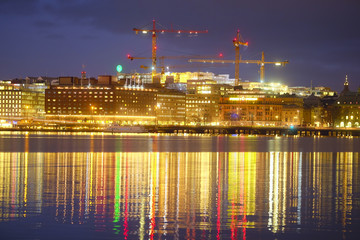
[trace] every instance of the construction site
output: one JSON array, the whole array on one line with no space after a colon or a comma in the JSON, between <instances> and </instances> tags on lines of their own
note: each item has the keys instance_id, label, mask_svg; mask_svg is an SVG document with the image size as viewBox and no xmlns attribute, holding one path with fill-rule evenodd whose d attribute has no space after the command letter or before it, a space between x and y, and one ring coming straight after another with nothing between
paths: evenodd
<instances>
[{"instance_id":1,"label":"construction site","mask_svg":"<svg viewBox=\"0 0 360 240\"><path fill-rule=\"evenodd\" d=\"M192 71L179 71L176 69L189 69L193 68L200 69L209 66L213 68L220 67L231 64L235 66L234 74L235 78L230 80L230 74L222 74L228 76L224 78L220 76L219 79L223 83L230 84L234 86L239 86L241 82L240 73L240 64L255 64L259 66L259 77L257 80L263 84L265 81L265 65L284 66L290 62L286 61L266 61L264 52L261 52L261 59L243 59L240 53L240 47L248 48L249 43L242 38L238 29L233 40L228 43L233 45L235 52L235 59L225 59L222 53L204 56L202 55L187 55L165 56L159 56L157 43L159 35L166 33L179 34L186 34L189 36L196 36L208 33L208 30L188 30L169 28L170 29L164 28L153 20L152 26L147 26L140 28L133 28L133 30L136 34L149 35L151 34L151 56L134 56L128 53L127 58L132 61L135 60L147 60L151 61L151 66L140 65L139 68L146 71L151 72L151 82L155 84L176 83L186 83L187 80L202 80L206 79L211 80L216 80L211 74L204 72L200 75L201 70L196 72ZM166 61L175 59L180 60L185 60L190 64L176 65L172 65L166 64ZM143 75L135 72L134 75L140 77ZM150 77L141 77L147 79L145 81L149 82Z\"/></svg>"}]
</instances>

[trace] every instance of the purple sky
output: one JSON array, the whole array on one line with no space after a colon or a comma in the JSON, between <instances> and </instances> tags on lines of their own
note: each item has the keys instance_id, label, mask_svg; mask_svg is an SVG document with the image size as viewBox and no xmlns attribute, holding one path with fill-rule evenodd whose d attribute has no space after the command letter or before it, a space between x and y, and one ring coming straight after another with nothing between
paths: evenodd
<instances>
[{"instance_id":1,"label":"purple sky","mask_svg":"<svg viewBox=\"0 0 360 240\"><path fill-rule=\"evenodd\" d=\"M265 51L265 59L269 61L287 60L291 63L283 67L266 66L265 75L266 81L276 81L293 86L310 86L311 80L314 86L328 86L338 91L342 89L345 73L349 75L350 89L355 91L360 85L360 0L255 0L249 1L235 0L88 0L0 0L0 79L23 78L27 76L55 76L69 75L80 76L83 64L89 77L105 74L115 74L115 67L118 63L123 65L124 72L141 72L140 65L151 65L151 60L138 60L130 61L126 58L127 54L144 57L151 57L151 36L136 35L131 29L151 25L153 18L165 28L170 28L171 24L176 28L195 30L208 29L209 34L201 34L197 37L190 37L186 34L166 34L158 36L158 56L191 55L215 55L222 52L226 59L235 59L235 53L232 41L238 28L244 40L249 42L249 47L240 50L244 59L260 59L261 51ZM256 81L259 79L258 66L254 64L248 65L240 64L240 77L244 80ZM234 78L234 66L214 67L201 67L197 64L195 68L177 70L204 71L212 71L216 73L228 73ZM187 62L175 62L168 60L167 65L183 65Z\"/></svg>"}]
</instances>

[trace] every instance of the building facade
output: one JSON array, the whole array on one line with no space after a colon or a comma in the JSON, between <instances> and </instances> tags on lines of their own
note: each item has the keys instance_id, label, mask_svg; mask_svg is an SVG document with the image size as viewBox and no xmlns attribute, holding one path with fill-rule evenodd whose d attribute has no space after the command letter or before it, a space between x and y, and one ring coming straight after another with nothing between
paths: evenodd
<instances>
[{"instance_id":1,"label":"building facade","mask_svg":"<svg viewBox=\"0 0 360 240\"><path fill-rule=\"evenodd\" d=\"M0 84L0 117L6 119L13 119L15 118L20 120L26 118L26 119L35 118L43 118L45 114L45 88L48 88L44 83L22 84L12 84L9 82L4 82Z\"/></svg>"},{"instance_id":2,"label":"building facade","mask_svg":"<svg viewBox=\"0 0 360 240\"><path fill-rule=\"evenodd\" d=\"M302 99L294 96L271 95L257 94L252 94L249 92L233 91L220 98L220 120L226 125L251 126L286 126L301 125L302 119Z\"/></svg>"},{"instance_id":3,"label":"building facade","mask_svg":"<svg viewBox=\"0 0 360 240\"><path fill-rule=\"evenodd\" d=\"M111 123L116 122L123 125L136 124L155 124L156 91L154 89L140 88L128 88L123 86L111 85L97 85L88 87L74 86L55 86L45 91L46 101L45 107L47 119L65 119L80 122L103 123Z\"/></svg>"},{"instance_id":4,"label":"building facade","mask_svg":"<svg viewBox=\"0 0 360 240\"><path fill-rule=\"evenodd\" d=\"M186 118L186 97L185 93L179 91L167 89L161 88L163 89L158 89L157 94L156 112L157 124L160 125L184 125Z\"/></svg>"}]
</instances>

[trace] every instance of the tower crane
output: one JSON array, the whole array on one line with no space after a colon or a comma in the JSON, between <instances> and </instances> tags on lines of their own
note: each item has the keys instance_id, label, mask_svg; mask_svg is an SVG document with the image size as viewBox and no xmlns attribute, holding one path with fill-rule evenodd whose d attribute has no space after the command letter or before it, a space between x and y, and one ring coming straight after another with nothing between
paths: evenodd
<instances>
[{"instance_id":1,"label":"tower crane","mask_svg":"<svg viewBox=\"0 0 360 240\"><path fill-rule=\"evenodd\" d=\"M236 87L239 83L239 72L240 54L240 45L244 46L248 46L248 42L245 42L240 39L240 32L238 29L236 38L234 38L233 43L233 44L235 47L235 85Z\"/></svg>"},{"instance_id":2,"label":"tower crane","mask_svg":"<svg viewBox=\"0 0 360 240\"><path fill-rule=\"evenodd\" d=\"M156 46L157 38L157 33L163 33L167 32L174 33L188 33L197 35L199 33L206 33L209 31L205 30L187 30L173 29L171 26L171 29L157 29L155 20L153 20L153 24L152 29L140 28L133 28L133 32L134 30L137 35L140 31L141 32L145 34L149 32L153 33L152 34L152 74L153 76L156 75L156 71L157 59L156 55L157 49L157 44Z\"/></svg>"},{"instance_id":3,"label":"tower crane","mask_svg":"<svg viewBox=\"0 0 360 240\"><path fill-rule=\"evenodd\" d=\"M190 68L207 67L223 67L224 65L225 64L217 65L211 64L207 65L201 64L185 64L181 65L172 65L164 67L165 66L159 66L156 68L161 69L161 74L165 74L165 67L168 71L169 69L182 68ZM141 65L140 64L140 68L146 70L150 68L149 66Z\"/></svg>"},{"instance_id":4,"label":"tower crane","mask_svg":"<svg viewBox=\"0 0 360 240\"><path fill-rule=\"evenodd\" d=\"M244 60L240 58L239 61L239 63L244 63L248 64L252 63L260 65L260 81L263 82L264 82L265 72L265 64L273 64L277 66L284 66L288 63L290 63L288 61L268 62L265 61L264 52L262 52L262 56L261 60ZM190 59L189 62L193 62L212 63L236 63L236 61L232 60L226 60L208 59Z\"/></svg>"},{"instance_id":5,"label":"tower crane","mask_svg":"<svg viewBox=\"0 0 360 240\"><path fill-rule=\"evenodd\" d=\"M191 55L193 56L161 56L157 58L160 60L160 67L155 67L161 69L161 74L164 74L165 70L164 59L179 59L202 58L215 58L219 59L223 57L224 56L220 53L219 55L209 56ZM149 57L136 57L129 55L128 53L127 58L131 60L131 61L135 59L153 59ZM142 65L141 64L141 68L147 69L150 67L145 67Z\"/></svg>"}]
</instances>

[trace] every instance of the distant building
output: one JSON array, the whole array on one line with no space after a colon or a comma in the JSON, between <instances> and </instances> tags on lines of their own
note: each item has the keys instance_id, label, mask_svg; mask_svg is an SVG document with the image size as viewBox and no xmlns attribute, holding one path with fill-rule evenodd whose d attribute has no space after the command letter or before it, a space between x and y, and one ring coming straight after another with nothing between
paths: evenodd
<instances>
[{"instance_id":1,"label":"distant building","mask_svg":"<svg viewBox=\"0 0 360 240\"><path fill-rule=\"evenodd\" d=\"M158 88L157 91L156 115L157 119L157 124L162 125L184 125L186 117L186 97L185 93L180 91L162 88Z\"/></svg>"},{"instance_id":2,"label":"distant building","mask_svg":"<svg viewBox=\"0 0 360 240\"><path fill-rule=\"evenodd\" d=\"M19 119L28 118L40 118L44 117L45 111L44 107L45 105L45 89L48 87L43 83L38 83L26 84L26 81L22 81L22 83L16 83L12 84L10 81L0 83L0 117L7 119L15 118Z\"/></svg>"},{"instance_id":3,"label":"distant building","mask_svg":"<svg viewBox=\"0 0 360 240\"><path fill-rule=\"evenodd\" d=\"M219 125L219 101L221 96L225 94L228 90L232 90L233 86L221 84L216 84L216 81L203 79L201 80L191 80L187 81L186 108L186 120L187 124L194 125Z\"/></svg>"},{"instance_id":4,"label":"distant building","mask_svg":"<svg viewBox=\"0 0 360 240\"><path fill-rule=\"evenodd\" d=\"M270 94L282 94L289 93L288 87L289 86L278 83L270 82L255 82L243 81L245 82L240 82L239 85L242 89L250 91L257 91L264 92Z\"/></svg>"},{"instance_id":5,"label":"distant building","mask_svg":"<svg viewBox=\"0 0 360 240\"><path fill-rule=\"evenodd\" d=\"M45 109L47 119L65 119L79 122L106 123L116 122L123 125L132 124L155 124L156 110L155 112L156 100L156 90L150 88L146 88L130 86L124 86L114 83L113 78L104 77L101 85L82 86L76 85L65 85L53 86L45 91L46 100ZM69 83L70 81L65 82Z\"/></svg>"},{"instance_id":6,"label":"distant building","mask_svg":"<svg viewBox=\"0 0 360 240\"><path fill-rule=\"evenodd\" d=\"M340 97L336 101L334 108L334 126L342 128L344 127L349 128L360 128L360 92L351 92L349 88L349 84L347 76L346 77L344 85L344 88L340 94Z\"/></svg>"},{"instance_id":7,"label":"distant building","mask_svg":"<svg viewBox=\"0 0 360 240\"><path fill-rule=\"evenodd\" d=\"M295 94L295 95L303 97L307 97L311 95L313 95L317 97L334 96L336 96L337 93L329 88L330 87L322 87L324 86L316 87L309 87L297 86L295 87L290 87L288 88L288 92L291 94Z\"/></svg>"},{"instance_id":8,"label":"distant building","mask_svg":"<svg viewBox=\"0 0 360 240\"><path fill-rule=\"evenodd\" d=\"M227 125L259 126L281 126L302 125L302 99L295 96L269 95L256 93L252 93L248 91L232 91L220 98L220 119Z\"/></svg>"},{"instance_id":9,"label":"distant building","mask_svg":"<svg viewBox=\"0 0 360 240\"><path fill-rule=\"evenodd\" d=\"M322 117L323 107L320 97L317 97L313 94L309 96L304 98L304 119L303 124L306 126L322 127L323 125L323 121Z\"/></svg>"}]
</instances>

